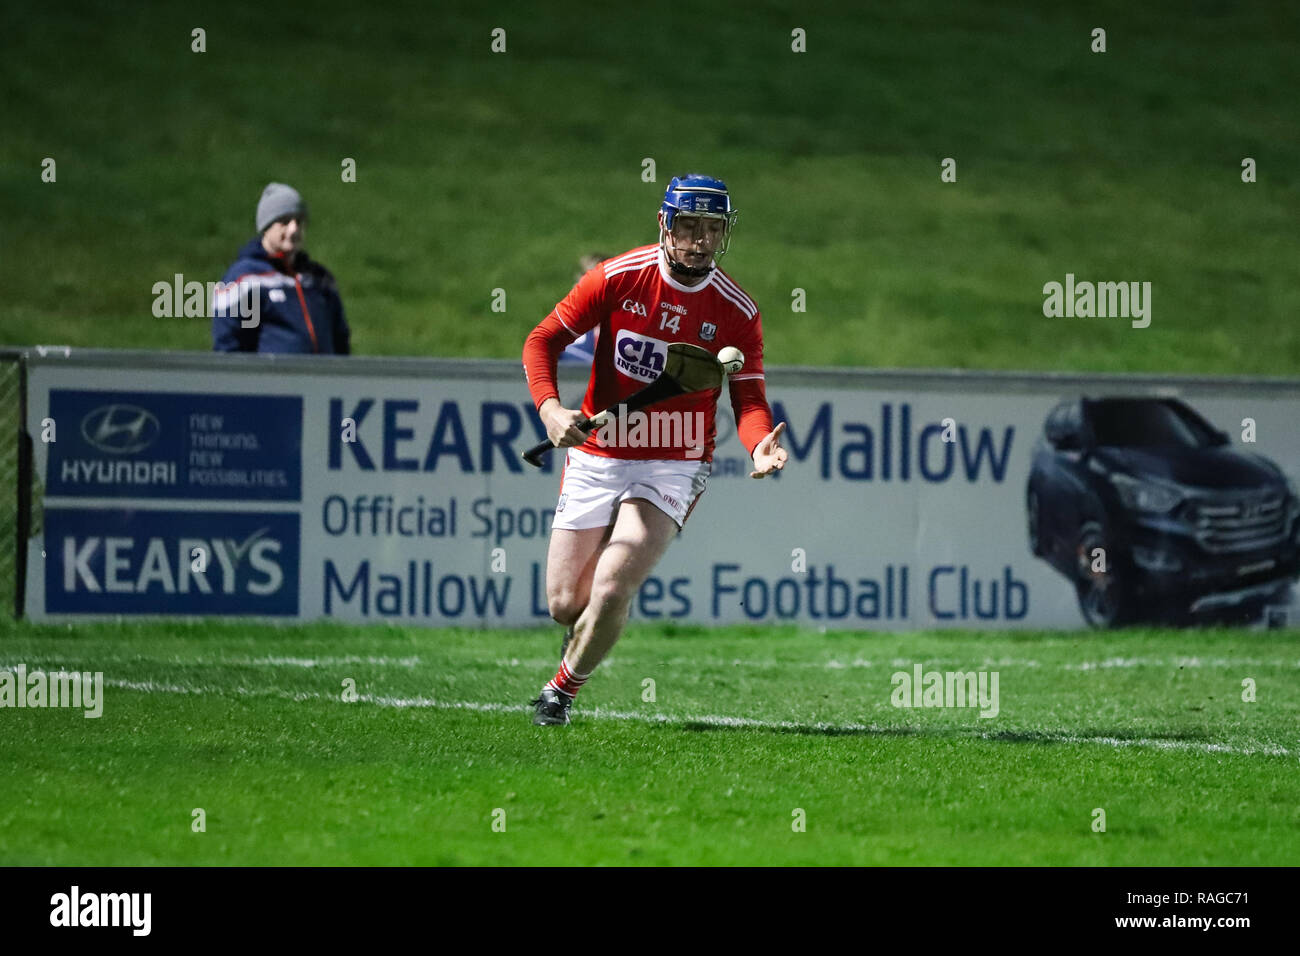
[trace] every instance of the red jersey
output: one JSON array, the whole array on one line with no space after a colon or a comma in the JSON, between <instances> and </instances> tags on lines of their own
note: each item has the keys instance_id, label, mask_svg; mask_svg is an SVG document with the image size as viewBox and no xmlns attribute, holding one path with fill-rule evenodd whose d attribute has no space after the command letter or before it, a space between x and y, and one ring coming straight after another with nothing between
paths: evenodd
<instances>
[{"instance_id":1,"label":"red jersey","mask_svg":"<svg viewBox=\"0 0 1300 956\"><path fill-rule=\"evenodd\" d=\"M758 308L734 280L716 267L698 286L686 286L673 277L659 245L647 245L605 261L586 274L526 340L523 355L525 373L534 402L538 409L548 398L558 398L555 367L560 353L579 336L599 325L599 335L588 388L580 410L586 417L614 406L658 378L671 342L693 343L715 354L728 345L738 347L745 356L744 369L727 380L740 439L749 453L772 428L771 412L765 397L761 319ZM630 459L712 459L718 389L680 396L645 410L646 417L597 431L579 448L594 455Z\"/></svg>"}]
</instances>

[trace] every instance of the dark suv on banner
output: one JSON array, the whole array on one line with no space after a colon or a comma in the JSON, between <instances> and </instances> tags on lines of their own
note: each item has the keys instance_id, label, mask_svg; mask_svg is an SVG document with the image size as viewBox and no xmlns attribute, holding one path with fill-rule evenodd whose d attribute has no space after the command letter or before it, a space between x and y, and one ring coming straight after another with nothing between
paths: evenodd
<instances>
[{"instance_id":1,"label":"dark suv on banner","mask_svg":"<svg viewBox=\"0 0 1300 956\"><path fill-rule=\"evenodd\" d=\"M1027 491L1029 546L1075 584L1081 612L1090 625L1110 627L1140 618L1180 624L1197 614L1232 609L1255 614L1268 600L1283 601L1300 568L1297 553L1300 506L1294 485L1274 463L1259 455L1233 449L1228 438L1180 400L1164 398L1075 398L1062 401L1048 414L1043 435L1035 446Z\"/></svg>"}]
</instances>

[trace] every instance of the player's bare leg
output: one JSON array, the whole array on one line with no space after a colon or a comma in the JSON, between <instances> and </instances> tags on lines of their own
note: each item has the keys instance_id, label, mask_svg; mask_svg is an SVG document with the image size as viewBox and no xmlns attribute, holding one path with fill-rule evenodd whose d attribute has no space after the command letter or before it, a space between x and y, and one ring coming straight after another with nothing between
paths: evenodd
<instances>
[{"instance_id":1,"label":"player's bare leg","mask_svg":"<svg viewBox=\"0 0 1300 956\"><path fill-rule=\"evenodd\" d=\"M555 621L567 627L574 625L589 601L592 582L601 551L610 538L614 528L612 523L607 527L576 530L554 529L551 534L547 558L546 591L549 611Z\"/></svg>"},{"instance_id":2,"label":"player's bare leg","mask_svg":"<svg viewBox=\"0 0 1300 956\"><path fill-rule=\"evenodd\" d=\"M611 537L600 553L591 584L589 600L575 625L575 633L566 655L566 663L577 674L590 674L616 643L626 621L632 600L677 533L678 527L673 519L646 499L626 499L620 506Z\"/></svg>"},{"instance_id":3,"label":"player's bare leg","mask_svg":"<svg viewBox=\"0 0 1300 956\"><path fill-rule=\"evenodd\" d=\"M546 588L548 608L554 620L567 628L561 652L563 658L572 639L573 627L588 602L593 578L601 551L610 538L613 528L612 522L608 527L576 530L553 529L548 550Z\"/></svg>"},{"instance_id":4,"label":"player's bare leg","mask_svg":"<svg viewBox=\"0 0 1300 956\"><path fill-rule=\"evenodd\" d=\"M539 708L534 723L567 724L569 704L587 678L618 640L628 615L631 601L679 530L673 519L645 499L627 499L619 506L612 529L602 529L607 536L590 555L582 546L592 539L562 541L560 554L585 570L589 565L580 563L595 556L594 572L589 579L577 578L567 592L548 566L548 598L552 579L557 582L556 603L551 606L553 616L562 621L557 612L571 611L574 606L563 601L585 589L588 601L575 622L573 639L568 643L559 671L534 703ZM553 531L552 548L557 546Z\"/></svg>"}]
</instances>

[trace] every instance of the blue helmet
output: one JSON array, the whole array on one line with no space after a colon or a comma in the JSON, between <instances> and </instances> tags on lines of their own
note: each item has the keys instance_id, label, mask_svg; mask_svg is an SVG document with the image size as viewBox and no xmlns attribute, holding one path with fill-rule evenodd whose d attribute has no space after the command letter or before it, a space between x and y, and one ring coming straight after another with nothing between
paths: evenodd
<instances>
[{"instance_id":1,"label":"blue helmet","mask_svg":"<svg viewBox=\"0 0 1300 956\"><path fill-rule=\"evenodd\" d=\"M727 250L731 233L737 214L732 208L726 184L721 180L701 174L690 174L671 179L661 206L661 215L665 231L671 231L677 214L719 219L724 222L724 230L722 239L714 253L714 260L720 259ZM677 271L696 272L672 261L670 256L670 265Z\"/></svg>"}]
</instances>

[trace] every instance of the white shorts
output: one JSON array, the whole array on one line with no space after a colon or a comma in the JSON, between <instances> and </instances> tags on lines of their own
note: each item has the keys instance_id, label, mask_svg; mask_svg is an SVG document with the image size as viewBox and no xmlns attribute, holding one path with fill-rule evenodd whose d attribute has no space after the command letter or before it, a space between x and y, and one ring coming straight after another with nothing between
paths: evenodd
<instances>
[{"instance_id":1,"label":"white shorts","mask_svg":"<svg viewBox=\"0 0 1300 956\"><path fill-rule=\"evenodd\" d=\"M703 490L711 469L711 462L699 460L627 460L594 455L569 447L552 528L576 530L608 526L617 505L628 498L644 498L671 517L680 529Z\"/></svg>"}]
</instances>

